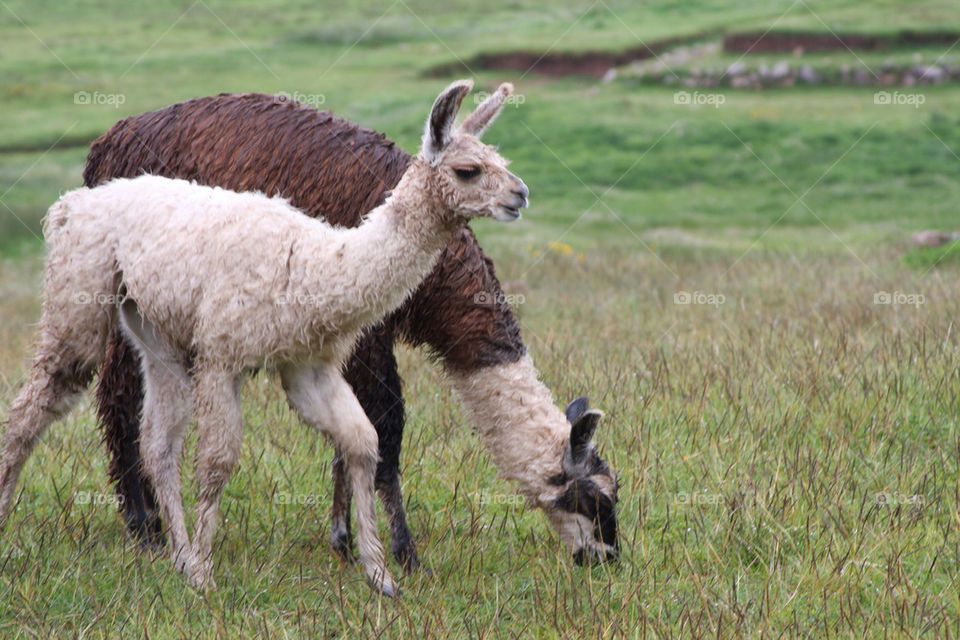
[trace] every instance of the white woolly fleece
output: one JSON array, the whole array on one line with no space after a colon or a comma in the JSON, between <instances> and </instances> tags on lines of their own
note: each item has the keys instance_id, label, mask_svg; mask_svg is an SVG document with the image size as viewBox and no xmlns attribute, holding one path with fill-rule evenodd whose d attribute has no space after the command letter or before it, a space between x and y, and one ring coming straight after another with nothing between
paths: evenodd
<instances>
[{"instance_id":1,"label":"white woolly fleece","mask_svg":"<svg viewBox=\"0 0 960 640\"><path fill-rule=\"evenodd\" d=\"M408 215L414 204L395 196L369 214L366 223L354 229L336 228L301 213L284 200L253 193L241 193L153 176L143 176L133 179L119 179L94 189L79 189L64 195L53 209L47 223L50 260L63 282L47 282L48 304L61 295L67 300L103 301L103 307L114 306L120 292L136 301L141 312L173 346L237 371L274 362L293 362L317 359L340 362L349 354L359 332L402 304L431 268L455 227L446 223L425 224L423 214ZM104 262L114 265L105 273Z\"/></svg>"},{"instance_id":2,"label":"white woolly fleece","mask_svg":"<svg viewBox=\"0 0 960 640\"><path fill-rule=\"evenodd\" d=\"M520 492L539 506L546 507L556 495L557 488L548 484L547 479L561 475L563 455L569 441L570 427L563 412L556 406L550 391L539 379L536 368L528 354L517 362L461 372L455 371L448 372L451 382L468 411L482 441L504 478L516 482Z\"/></svg>"}]
</instances>

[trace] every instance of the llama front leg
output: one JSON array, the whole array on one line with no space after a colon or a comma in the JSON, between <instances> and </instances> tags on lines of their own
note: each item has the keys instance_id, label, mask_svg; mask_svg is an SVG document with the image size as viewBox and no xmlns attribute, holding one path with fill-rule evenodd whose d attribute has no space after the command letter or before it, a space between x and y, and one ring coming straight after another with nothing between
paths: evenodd
<instances>
[{"instance_id":1,"label":"llama front leg","mask_svg":"<svg viewBox=\"0 0 960 640\"><path fill-rule=\"evenodd\" d=\"M332 461L333 496L331 514L330 544L335 552L348 562L352 562L356 559L353 554L353 543L350 525L351 501L351 489L348 481L346 465L343 455L337 450Z\"/></svg>"},{"instance_id":2,"label":"llama front leg","mask_svg":"<svg viewBox=\"0 0 960 640\"><path fill-rule=\"evenodd\" d=\"M198 564L191 578L199 588L214 588L212 551L214 534L218 525L219 507L223 492L239 457L242 441L242 417L240 403L240 377L234 373L226 370L201 366L194 372L196 405L196 416L198 435L196 465L196 479L198 490L196 509L197 516L194 537L194 555Z\"/></svg>"},{"instance_id":3,"label":"llama front leg","mask_svg":"<svg viewBox=\"0 0 960 640\"><path fill-rule=\"evenodd\" d=\"M358 527L357 539L359 558L364 567L368 579L373 586L387 596L399 595L399 589L386 569L382 546L378 537L374 490L374 477L377 461L377 434L349 386L335 366L327 364L309 368L289 367L282 371L283 385L290 403L304 421L313 425L333 439L344 460L356 507Z\"/></svg>"}]
</instances>

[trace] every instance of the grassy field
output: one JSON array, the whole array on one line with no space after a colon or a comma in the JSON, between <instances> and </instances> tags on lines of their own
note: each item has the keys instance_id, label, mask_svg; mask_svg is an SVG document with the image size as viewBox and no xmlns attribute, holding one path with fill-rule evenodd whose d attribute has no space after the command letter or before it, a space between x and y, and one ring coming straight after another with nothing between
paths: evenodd
<instances>
[{"instance_id":1,"label":"grassy field","mask_svg":"<svg viewBox=\"0 0 960 640\"><path fill-rule=\"evenodd\" d=\"M524 100L501 116L488 135L531 188L533 206L515 226L474 225L508 290L525 293L517 309L529 348L559 404L585 392L607 414L599 435L600 451L621 476L622 563L589 569L575 567L542 516L512 501L484 502L482 496L511 494L481 450L441 373L418 351L401 350L409 423L402 462L410 522L431 573L404 577L400 601L380 601L366 588L360 569L341 564L327 547L330 447L295 420L274 381L259 375L244 384L247 435L240 466L227 489L216 550L218 591L204 595L191 590L165 559L142 553L124 535L106 479L106 460L89 403L50 431L23 473L21 505L0 538L0 636L7 637L794 637L960 636L960 403L957 399L960 251L912 249L909 235L926 228L955 230L960 197L960 88L951 85L901 90L924 98L921 105L877 105L872 87L724 91L719 105L678 105L672 87L480 71L479 88L510 79ZM0 403L2 417L23 376L39 306L42 214L60 192L79 185L87 143L121 117L219 91L287 91L379 130L413 151L431 101L447 80L422 77L426 68L483 51L613 48L669 36L726 29L805 28L883 32L960 27L949 2L599 2L551 6L525 0L472 3L342 1L334 11L307 1L175 3L0 2ZM890 52L894 61L960 59L958 49ZM854 54L815 55L816 64L859 64ZM104 96L99 104L75 104L76 92Z\"/></svg>"}]
</instances>

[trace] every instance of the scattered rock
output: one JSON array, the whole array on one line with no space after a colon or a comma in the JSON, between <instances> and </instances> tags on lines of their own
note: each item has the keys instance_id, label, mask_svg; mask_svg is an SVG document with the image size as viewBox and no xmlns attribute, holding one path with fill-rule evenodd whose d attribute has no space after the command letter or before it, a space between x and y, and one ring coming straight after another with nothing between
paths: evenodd
<instances>
[{"instance_id":1,"label":"scattered rock","mask_svg":"<svg viewBox=\"0 0 960 640\"><path fill-rule=\"evenodd\" d=\"M742 74L747 71L747 67L745 63L741 61L733 62L726 70L726 75L731 76L737 76Z\"/></svg>"},{"instance_id":2,"label":"scattered rock","mask_svg":"<svg viewBox=\"0 0 960 640\"><path fill-rule=\"evenodd\" d=\"M908 71L916 78L917 83L939 83L943 81L945 73L943 69L936 65L917 65Z\"/></svg>"},{"instance_id":3,"label":"scattered rock","mask_svg":"<svg viewBox=\"0 0 960 640\"><path fill-rule=\"evenodd\" d=\"M781 61L776 63L770 71L770 77L774 80L782 80L786 78L790 75L790 65L785 61Z\"/></svg>"},{"instance_id":4,"label":"scattered rock","mask_svg":"<svg viewBox=\"0 0 960 640\"><path fill-rule=\"evenodd\" d=\"M805 64L800 68L799 75L799 79L804 82L810 84L814 84L820 82L820 75L809 64Z\"/></svg>"},{"instance_id":5,"label":"scattered rock","mask_svg":"<svg viewBox=\"0 0 960 640\"><path fill-rule=\"evenodd\" d=\"M853 84L858 85L869 85L873 84L877 77L870 71L863 68L859 68L854 71L853 78Z\"/></svg>"},{"instance_id":6,"label":"scattered rock","mask_svg":"<svg viewBox=\"0 0 960 640\"><path fill-rule=\"evenodd\" d=\"M960 65L955 66L945 63L926 65L894 65L889 60L874 68L844 64L832 69L828 66L818 69L809 64L794 66L782 59L771 66L764 62L752 69L743 61L734 62L725 69L693 67L686 70L678 68L674 71L664 68L662 62L633 63L620 69L627 75L636 78L647 78L652 81L692 88L700 87L711 88L726 86L737 88L791 87L797 84L818 85L851 85L885 87L943 83L949 81L960 81ZM607 83L615 77L610 69L603 79Z\"/></svg>"},{"instance_id":7,"label":"scattered rock","mask_svg":"<svg viewBox=\"0 0 960 640\"><path fill-rule=\"evenodd\" d=\"M926 230L914 234L912 240L914 245L918 247L934 247L942 245L951 239L952 234L935 230Z\"/></svg>"}]
</instances>

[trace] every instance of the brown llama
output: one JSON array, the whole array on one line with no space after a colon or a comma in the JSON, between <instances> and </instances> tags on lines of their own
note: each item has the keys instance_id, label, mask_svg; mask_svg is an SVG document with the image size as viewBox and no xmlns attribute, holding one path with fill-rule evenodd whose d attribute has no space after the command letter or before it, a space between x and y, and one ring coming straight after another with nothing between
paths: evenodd
<instances>
[{"instance_id":1,"label":"brown llama","mask_svg":"<svg viewBox=\"0 0 960 640\"><path fill-rule=\"evenodd\" d=\"M283 195L299 210L341 226L356 226L365 212L380 204L411 161L411 156L383 136L332 115L298 103L263 94L224 94L192 100L120 121L92 144L84 174L85 185L92 186L117 177L131 177L144 173L183 178L236 190L257 190L269 195ZM554 407L549 391L538 379L511 308L505 300L491 261L483 252L468 226L444 250L432 273L400 309L361 338L343 373L378 433L380 458L375 485L389 518L392 552L408 572L420 564L407 523L400 490L399 459L405 419L401 383L393 350L396 339L428 348L450 375L449 379L478 423L491 430L550 425L566 429L588 415L585 402L571 403L566 416ZM547 488L529 459L510 460L511 452L494 452L494 462L545 510L573 552L617 548L614 475L587 444L593 430L578 429L575 450L583 454L577 464L568 455ZM143 389L135 351L117 330L111 335L97 393L98 408L111 458L109 472L121 497L129 530L146 542L159 542L161 525L151 485L141 472L137 444ZM342 456L334 455L331 545L341 554L351 558L350 493ZM578 539L569 523L587 517L593 527ZM529 474L505 470L529 468ZM603 558L612 551L594 553Z\"/></svg>"}]
</instances>

